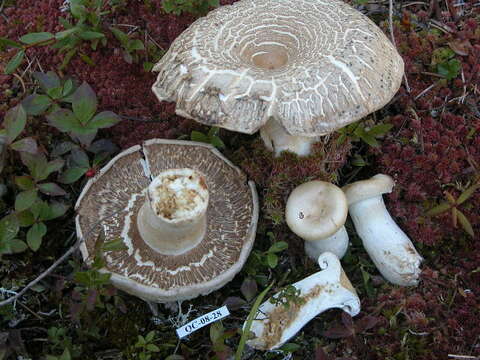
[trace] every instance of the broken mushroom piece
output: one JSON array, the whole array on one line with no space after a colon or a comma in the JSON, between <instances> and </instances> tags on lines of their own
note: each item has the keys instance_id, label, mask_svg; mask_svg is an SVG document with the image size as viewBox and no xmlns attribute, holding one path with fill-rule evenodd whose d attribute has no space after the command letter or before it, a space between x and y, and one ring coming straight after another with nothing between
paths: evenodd
<instances>
[{"instance_id":1,"label":"broken mushroom piece","mask_svg":"<svg viewBox=\"0 0 480 360\"><path fill-rule=\"evenodd\" d=\"M152 90L160 101L175 101L177 115L193 119L207 125L222 127L234 131L251 134L259 130L267 147L278 153L286 149L301 155L309 155L311 143L319 138L360 119L387 104L399 88L404 70L403 60L381 29L363 14L340 0L241 0L231 5L222 6L196 21L174 41L167 52L153 69L159 73Z\"/></svg>"},{"instance_id":2,"label":"broken mushroom piece","mask_svg":"<svg viewBox=\"0 0 480 360\"><path fill-rule=\"evenodd\" d=\"M119 288L144 300L157 303L188 299L207 294L221 287L231 280L242 267L248 256L253 245L258 217L258 202L254 184L247 181L246 176L212 146L201 143L153 139L124 151L109 162L94 178L89 180L76 204L77 235L85 240L81 247L82 256L87 263L91 262L99 235L103 232L106 241L121 238L126 250L104 252L105 266L101 271L111 274L111 282ZM100 226L95 226L99 219L103 219Z\"/></svg>"},{"instance_id":3,"label":"broken mushroom piece","mask_svg":"<svg viewBox=\"0 0 480 360\"><path fill-rule=\"evenodd\" d=\"M248 345L261 350L272 350L281 346L298 332L311 320L319 314L331 308L339 308L354 316L360 312L360 301L356 292L343 270L339 260L333 253L325 252L317 259L322 270L292 285L298 293L294 297L290 296L288 299L282 298L282 292L276 294L260 306L249 330L254 333L254 338L247 341ZM288 301L288 305L284 301Z\"/></svg>"},{"instance_id":4,"label":"broken mushroom piece","mask_svg":"<svg viewBox=\"0 0 480 360\"><path fill-rule=\"evenodd\" d=\"M342 190L333 184L322 181L310 181L299 186L292 191L287 201L285 214L287 224L294 233L305 240L305 250L307 254L312 260L317 261L318 257L324 252L328 251L334 253L338 258L342 258L347 251L349 239L344 226L348 213L348 209L347 200Z\"/></svg>"},{"instance_id":5,"label":"broken mushroom piece","mask_svg":"<svg viewBox=\"0 0 480 360\"><path fill-rule=\"evenodd\" d=\"M411 241L395 222L390 215L383 201L382 194L391 192L395 183L389 175L377 174L370 179L356 182L343 187L349 206L349 212L358 233L368 254L380 272L388 281L401 286L412 286L417 285L419 276L421 271L419 267L422 260Z\"/></svg>"}]
</instances>

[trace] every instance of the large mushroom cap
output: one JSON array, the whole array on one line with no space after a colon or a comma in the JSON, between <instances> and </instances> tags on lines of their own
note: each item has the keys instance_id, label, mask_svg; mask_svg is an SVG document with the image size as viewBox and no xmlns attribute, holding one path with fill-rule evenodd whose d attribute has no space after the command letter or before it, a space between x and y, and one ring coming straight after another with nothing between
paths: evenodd
<instances>
[{"instance_id":1,"label":"large mushroom cap","mask_svg":"<svg viewBox=\"0 0 480 360\"><path fill-rule=\"evenodd\" d=\"M135 146L118 155L94 178L87 183L76 205L77 236L86 238L81 250L84 259L90 262L100 231L104 232L107 241L120 237L128 249L119 251L106 251L105 256L106 264L104 270L112 274L111 280L114 285L130 293L149 301L162 302L187 299L208 293L219 288L232 279L245 262L253 245L258 217L258 206L256 192L252 182L247 182L245 175L210 145L185 141L151 140L140 146ZM146 199L148 186L152 179L167 169L186 169L196 170L204 176L209 193L205 236L194 248L177 255L169 255L156 252L142 240L137 225L137 215ZM90 232L97 221L117 212L115 216L108 218Z\"/></svg>"},{"instance_id":2,"label":"large mushroom cap","mask_svg":"<svg viewBox=\"0 0 480 360\"><path fill-rule=\"evenodd\" d=\"M176 113L208 125L213 125L244 133L254 133L272 117L281 124L291 136L314 136L323 135L345 126L384 106L399 88L404 68L402 59L392 44L378 27L363 14L339 0L242 0L229 6L220 7L194 23L175 40L168 51L154 68L159 74L153 89L159 100L176 101Z\"/></svg>"}]
</instances>

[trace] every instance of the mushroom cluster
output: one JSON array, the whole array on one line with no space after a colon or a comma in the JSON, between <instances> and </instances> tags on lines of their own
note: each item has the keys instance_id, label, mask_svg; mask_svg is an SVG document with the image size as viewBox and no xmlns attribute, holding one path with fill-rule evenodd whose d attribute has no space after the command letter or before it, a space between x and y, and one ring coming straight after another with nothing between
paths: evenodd
<instances>
[{"instance_id":1,"label":"mushroom cluster","mask_svg":"<svg viewBox=\"0 0 480 360\"><path fill-rule=\"evenodd\" d=\"M345 254L348 247L348 235L344 226L348 211L353 221L356 230L368 254L380 272L389 281L400 286L412 286L417 285L420 272L420 264L422 260L408 236L399 228L388 212L383 201L382 194L391 192L395 183L389 175L377 174L370 179L355 182L340 188L332 184L320 181L310 181L299 186L292 191L287 202L285 215L287 224L293 232L305 240L305 250L308 256L315 260L321 254L325 252L332 252L340 258Z\"/></svg>"},{"instance_id":2,"label":"mushroom cluster","mask_svg":"<svg viewBox=\"0 0 480 360\"><path fill-rule=\"evenodd\" d=\"M126 250L106 252L104 272L110 273L112 283L120 289L150 302L163 302L188 299L214 291L230 281L241 268L248 257L254 241L258 216L258 203L254 184L248 181L243 173L209 144L154 139L126 150L118 155L87 183L76 204L77 215L76 220L78 238L86 237L81 249L84 260L89 263L95 250L96 240L102 230L107 240L120 238L126 246ZM97 220L106 218L100 226L94 227ZM111 213L116 215L108 218Z\"/></svg>"},{"instance_id":3,"label":"mushroom cluster","mask_svg":"<svg viewBox=\"0 0 480 360\"><path fill-rule=\"evenodd\" d=\"M341 0L320 1L316 0L242 0L228 6L222 6L196 21L174 41L167 52L153 69L159 73L152 90L160 101L175 101L177 114L204 123L243 133L251 134L259 130L266 146L277 153L286 149L303 156L309 154L311 142L361 118L382 107L390 100L399 88L404 68L402 59L390 41L371 20Z\"/></svg>"}]
</instances>

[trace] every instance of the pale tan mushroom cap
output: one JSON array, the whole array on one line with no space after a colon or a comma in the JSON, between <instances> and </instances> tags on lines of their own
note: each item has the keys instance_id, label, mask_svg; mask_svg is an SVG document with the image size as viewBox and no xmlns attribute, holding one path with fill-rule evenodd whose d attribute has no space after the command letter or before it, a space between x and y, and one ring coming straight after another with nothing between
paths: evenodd
<instances>
[{"instance_id":1,"label":"pale tan mushroom cap","mask_svg":"<svg viewBox=\"0 0 480 360\"><path fill-rule=\"evenodd\" d=\"M210 145L192 142L165 140L149 140L141 146L135 146L121 153L88 182L76 204L77 237L87 236L81 250L83 258L88 262L92 260L91 256L95 248L95 243L101 231L105 232L106 241L121 238L127 249L119 251L106 251L105 256L106 265L103 271L113 274L110 279L114 285L132 294L151 301L160 302L189 299L216 290L232 279L242 267L253 245L258 217L258 200L253 182L248 182L245 175ZM207 211L207 226L204 238L195 248L179 255L166 255L156 252L141 239L137 226L137 215L146 199L148 186L151 180L164 170L186 168L195 170L203 174L209 191L209 201ZM116 212L120 213L105 220L88 235L89 231L96 222Z\"/></svg>"},{"instance_id":2,"label":"pale tan mushroom cap","mask_svg":"<svg viewBox=\"0 0 480 360\"><path fill-rule=\"evenodd\" d=\"M289 227L295 234L308 241L314 241L326 238L337 232L344 224L346 220L348 212L347 200L342 190L334 184L322 181L310 181L295 188L289 196L287 201L285 214L287 223Z\"/></svg>"},{"instance_id":3,"label":"pale tan mushroom cap","mask_svg":"<svg viewBox=\"0 0 480 360\"><path fill-rule=\"evenodd\" d=\"M393 97L400 85L404 69L403 60L381 29L365 16L340 0L242 0L231 5L220 7L194 23L175 40L168 51L154 68L159 74L153 89L159 100L175 101L178 114L208 125L213 125L244 133L255 133L271 116L280 122L289 134L307 136L324 135L355 121L382 107Z\"/></svg>"},{"instance_id":4,"label":"pale tan mushroom cap","mask_svg":"<svg viewBox=\"0 0 480 360\"><path fill-rule=\"evenodd\" d=\"M358 181L347 185L342 188L346 196L349 206L357 202L373 197L381 195L385 193L390 193L392 190L394 185L394 181L392 177L388 175L382 174L378 174L369 179Z\"/></svg>"}]
</instances>

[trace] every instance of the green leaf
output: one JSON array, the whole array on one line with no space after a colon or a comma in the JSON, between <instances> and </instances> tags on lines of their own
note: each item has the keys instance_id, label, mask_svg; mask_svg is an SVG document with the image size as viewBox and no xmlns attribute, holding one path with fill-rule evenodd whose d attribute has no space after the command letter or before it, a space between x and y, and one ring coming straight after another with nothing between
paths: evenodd
<instances>
[{"instance_id":1,"label":"green leaf","mask_svg":"<svg viewBox=\"0 0 480 360\"><path fill-rule=\"evenodd\" d=\"M82 31L77 34L81 39L86 40L91 40L104 38L105 36L104 34L100 32L90 31Z\"/></svg>"},{"instance_id":2,"label":"green leaf","mask_svg":"<svg viewBox=\"0 0 480 360\"><path fill-rule=\"evenodd\" d=\"M474 231L470 222L469 221L462 212L457 209L457 217L459 222L462 226L465 231L473 238L475 237Z\"/></svg>"},{"instance_id":3,"label":"green leaf","mask_svg":"<svg viewBox=\"0 0 480 360\"><path fill-rule=\"evenodd\" d=\"M214 146L219 149L221 149L225 148L225 145L223 141L217 136L214 136L210 138L210 143Z\"/></svg>"},{"instance_id":4,"label":"green leaf","mask_svg":"<svg viewBox=\"0 0 480 360\"><path fill-rule=\"evenodd\" d=\"M56 218L63 216L65 214L69 207L68 205L60 202L51 202L45 209L45 210L40 213L40 220L46 221L55 219Z\"/></svg>"},{"instance_id":5,"label":"green leaf","mask_svg":"<svg viewBox=\"0 0 480 360\"><path fill-rule=\"evenodd\" d=\"M67 194L65 190L64 190L58 185L54 183L42 183L44 184L39 184L37 185L39 190L43 193L50 196L63 196Z\"/></svg>"},{"instance_id":6,"label":"green leaf","mask_svg":"<svg viewBox=\"0 0 480 360\"><path fill-rule=\"evenodd\" d=\"M119 29L114 27L110 27L110 29L113 34L122 45L124 47L126 47L129 41L129 38L127 34L123 32Z\"/></svg>"},{"instance_id":7,"label":"green leaf","mask_svg":"<svg viewBox=\"0 0 480 360\"><path fill-rule=\"evenodd\" d=\"M20 227L27 227L32 226L35 222L35 218L30 210L24 210L26 211L18 212L16 213L19 223Z\"/></svg>"},{"instance_id":8,"label":"green leaf","mask_svg":"<svg viewBox=\"0 0 480 360\"><path fill-rule=\"evenodd\" d=\"M65 154L69 152L74 148L78 147L78 145L70 141L67 141L57 144L51 153L52 158L53 157L57 157Z\"/></svg>"},{"instance_id":9,"label":"green leaf","mask_svg":"<svg viewBox=\"0 0 480 360\"><path fill-rule=\"evenodd\" d=\"M88 12L86 7L78 1L71 1L70 4L70 11L74 18L75 17L76 19L83 20L87 16Z\"/></svg>"},{"instance_id":10,"label":"green leaf","mask_svg":"<svg viewBox=\"0 0 480 360\"><path fill-rule=\"evenodd\" d=\"M52 71L48 71L47 73L39 72L35 72L33 73L33 77L37 80L40 86L45 93L47 93L50 89L59 87L61 86L60 82L60 78Z\"/></svg>"},{"instance_id":11,"label":"green leaf","mask_svg":"<svg viewBox=\"0 0 480 360\"><path fill-rule=\"evenodd\" d=\"M18 67L19 67L23 60L25 56L25 50L19 50L8 63L5 68L4 73L8 75L13 74Z\"/></svg>"},{"instance_id":12,"label":"green leaf","mask_svg":"<svg viewBox=\"0 0 480 360\"><path fill-rule=\"evenodd\" d=\"M287 353L292 353L300 349L301 347L300 345L293 343L286 343L278 350L280 350Z\"/></svg>"},{"instance_id":13,"label":"green leaf","mask_svg":"<svg viewBox=\"0 0 480 360\"><path fill-rule=\"evenodd\" d=\"M69 351L68 348L65 348L64 351L59 359L60 360L71 360L71 356Z\"/></svg>"},{"instance_id":14,"label":"green leaf","mask_svg":"<svg viewBox=\"0 0 480 360\"><path fill-rule=\"evenodd\" d=\"M14 254L15 253L19 253L24 251L28 248L26 244L21 240L17 239L13 239L8 242L8 246L10 249L10 253Z\"/></svg>"},{"instance_id":15,"label":"green leaf","mask_svg":"<svg viewBox=\"0 0 480 360\"><path fill-rule=\"evenodd\" d=\"M18 234L19 228L19 222L17 218L14 214L11 214L4 217L0 220L0 243L8 241L14 239L17 234Z\"/></svg>"},{"instance_id":16,"label":"green leaf","mask_svg":"<svg viewBox=\"0 0 480 360\"><path fill-rule=\"evenodd\" d=\"M89 127L102 128L107 128L112 126L116 124L120 121L120 117L116 114L110 111L105 111L96 115L89 123Z\"/></svg>"},{"instance_id":17,"label":"green leaf","mask_svg":"<svg viewBox=\"0 0 480 360\"><path fill-rule=\"evenodd\" d=\"M154 344L148 344L146 347L147 350L153 352L158 352L160 351L159 347Z\"/></svg>"},{"instance_id":18,"label":"green leaf","mask_svg":"<svg viewBox=\"0 0 480 360\"><path fill-rule=\"evenodd\" d=\"M79 31L80 29L76 27L74 27L72 28L58 32L55 35L56 40L63 40Z\"/></svg>"},{"instance_id":19,"label":"green leaf","mask_svg":"<svg viewBox=\"0 0 480 360\"><path fill-rule=\"evenodd\" d=\"M65 163L66 162L62 159L56 159L47 163L42 172L40 175L38 180L42 180L46 179L49 175L53 173L61 170Z\"/></svg>"},{"instance_id":20,"label":"green leaf","mask_svg":"<svg viewBox=\"0 0 480 360\"><path fill-rule=\"evenodd\" d=\"M59 70L63 70L69 63L72 58L76 53L78 49L75 47L67 52L65 55L61 65L59 66Z\"/></svg>"},{"instance_id":21,"label":"green leaf","mask_svg":"<svg viewBox=\"0 0 480 360\"><path fill-rule=\"evenodd\" d=\"M67 79L64 84L63 86L62 93L62 97L65 97L71 94L72 91L74 86L73 82L71 79Z\"/></svg>"},{"instance_id":22,"label":"green leaf","mask_svg":"<svg viewBox=\"0 0 480 360\"><path fill-rule=\"evenodd\" d=\"M35 185L35 183L31 177L29 176L16 176L14 180L16 185L21 189L24 190L29 190L34 189Z\"/></svg>"},{"instance_id":23,"label":"green leaf","mask_svg":"<svg viewBox=\"0 0 480 360\"><path fill-rule=\"evenodd\" d=\"M67 109L61 108L46 116L50 124L59 130L63 132L70 132L74 130L79 122L74 113Z\"/></svg>"},{"instance_id":24,"label":"green leaf","mask_svg":"<svg viewBox=\"0 0 480 360\"><path fill-rule=\"evenodd\" d=\"M364 142L373 147L379 147L380 145L376 139L371 135L370 134L365 132L360 137Z\"/></svg>"},{"instance_id":25,"label":"green leaf","mask_svg":"<svg viewBox=\"0 0 480 360\"><path fill-rule=\"evenodd\" d=\"M458 198L456 203L459 205L463 203L471 197L475 192L479 187L480 189L480 183L475 183L477 184L474 184L465 190Z\"/></svg>"},{"instance_id":26,"label":"green leaf","mask_svg":"<svg viewBox=\"0 0 480 360\"><path fill-rule=\"evenodd\" d=\"M268 252L270 252L275 253L280 252L288 248L288 243L287 243L283 241L280 241L273 244L272 245L269 249Z\"/></svg>"},{"instance_id":27,"label":"green leaf","mask_svg":"<svg viewBox=\"0 0 480 360\"><path fill-rule=\"evenodd\" d=\"M21 104L29 115L39 115L44 113L49 107L52 103L50 98L46 95L33 94L28 96L23 100Z\"/></svg>"},{"instance_id":28,"label":"green leaf","mask_svg":"<svg viewBox=\"0 0 480 360\"><path fill-rule=\"evenodd\" d=\"M449 210L450 209L452 205L450 203L444 202L434 207L428 211L426 213L427 216L435 216Z\"/></svg>"},{"instance_id":29,"label":"green leaf","mask_svg":"<svg viewBox=\"0 0 480 360\"><path fill-rule=\"evenodd\" d=\"M266 289L261 292L255 301L250 311L244 326L240 340L235 355L235 360L241 360L245 345L250 336L250 331L253 321L257 316L258 309L264 298L273 285L273 281Z\"/></svg>"},{"instance_id":30,"label":"green leaf","mask_svg":"<svg viewBox=\"0 0 480 360\"><path fill-rule=\"evenodd\" d=\"M151 62L146 61L144 62L143 63L143 68L145 72L149 72L152 71L153 68L155 64Z\"/></svg>"},{"instance_id":31,"label":"green leaf","mask_svg":"<svg viewBox=\"0 0 480 360\"><path fill-rule=\"evenodd\" d=\"M37 190L35 189L30 189L32 190L28 190L20 192L16 197L15 202L15 210L18 211L22 211L27 209L31 207L37 198Z\"/></svg>"},{"instance_id":32,"label":"green leaf","mask_svg":"<svg viewBox=\"0 0 480 360\"><path fill-rule=\"evenodd\" d=\"M47 160L44 154L39 152L34 154L29 153L25 152L21 152L20 154L23 163L29 168L30 174L35 180L39 181L43 179L44 168L47 166Z\"/></svg>"},{"instance_id":33,"label":"green leaf","mask_svg":"<svg viewBox=\"0 0 480 360\"><path fill-rule=\"evenodd\" d=\"M79 167L73 167L68 169L61 174L60 175L58 179L59 182L66 184L70 184L75 182L79 179L87 172L89 168Z\"/></svg>"},{"instance_id":34,"label":"green leaf","mask_svg":"<svg viewBox=\"0 0 480 360\"><path fill-rule=\"evenodd\" d=\"M393 126L393 124L380 124L371 128L367 133L370 135L375 137L385 135Z\"/></svg>"},{"instance_id":35,"label":"green leaf","mask_svg":"<svg viewBox=\"0 0 480 360\"><path fill-rule=\"evenodd\" d=\"M27 235L27 243L30 248L34 251L38 250L41 244L43 238L47 231L47 226L43 223L36 223L28 230Z\"/></svg>"},{"instance_id":36,"label":"green leaf","mask_svg":"<svg viewBox=\"0 0 480 360\"><path fill-rule=\"evenodd\" d=\"M155 336L155 331L151 331L146 335L145 340L145 342L149 343L152 342Z\"/></svg>"},{"instance_id":37,"label":"green leaf","mask_svg":"<svg viewBox=\"0 0 480 360\"><path fill-rule=\"evenodd\" d=\"M60 85L59 87L52 88L47 91L47 95L53 99L56 100L61 99L59 98L63 97L63 89Z\"/></svg>"},{"instance_id":38,"label":"green leaf","mask_svg":"<svg viewBox=\"0 0 480 360\"><path fill-rule=\"evenodd\" d=\"M128 248L124 243L122 238L118 238L113 240L105 242L102 247L102 250L105 251L120 251L127 250ZM152 340L147 340L150 341Z\"/></svg>"},{"instance_id":39,"label":"green leaf","mask_svg":"<svg viewBox=\"0 0 480 360\"><path fill-rule=\"evenodd\" d=\"M73 111L75 115L80 121L83 124L87 123L92 117L96 111L97 107L97 98L92 88L85 82L73 93L73 101L72 105Z\"/></svg>"},{"instance_id":40,"label":"green leaf","mask_svg":"<svg viewBox=\"0 0 480 360\"><path fill-rule=\"evenodd\" d=\"M55 37L52 33L48 32L39 32L35 33L30 33L23 36L19 39L22 42L26 44L33 44L47 41L53 39Z\"/></svg>"},{"instance_id":41,"label":"green leaf","mask_svg":"<svg viewBox=\"0 0 480 360\"><path fill-rule=\"evenodd\" d=\"M24 109L21 105L17 105L6 113L4 120L4 126L6 130L7 142L9 144L13 142L24 129L26 124L27 119L27 115Z\"/></svg>"},{"instance_id":42,"label":"green leaf","mask_svg":"<svg viewBox=\"0 0 480 360\"><path fill-rule=\"evenodd\" d=\"M269 267L273 269L274 268L278 265L278 256L273 253L268 253L267 256L267 263Z\"/></svg>"},{"instance_id":43,"label":"green leaf","mask_svg":"<svg viewBox=\"0 0 480 360\"><path fill-rule=\"evenodd\" d=\"M0 46L10 47L19 48L23 48L23 46L19 43L9 39L8 38L0 37Z\"/></svg>"},{"instance_id":44,"label":"green leaf","mask_svg":"<svg viewBox=\"0 0 480 360\"><path fill-rule=\"evenodd\" d=\"M70 158L72 165L79 167L90 168L90 164L88 156L83 149L79 148L75 148L71 152Z\"/></svg>"},{"instance_id":45,"label":"green leaf","mask_svg":"<svg viewBox=\"0 0 480 360\"><path fill-rule=\"evenodd\" d=\"M142 41L138 39L134 39L134 40L129 41L128 46L128 50L131 51L138 51L145 50L145 47Z\"/></svg>"},{"instance_id":46,"label":"green leaf","mask_svg":"<svg viewBox=\"0 0 480 360\"><path fill-rule=\"evenodd\" d=\"M10 146L13 150L21 152L27 152L33 154L37 153L38 152L38 148L37 143L35 139L31 137L26 137L11 144Z\"/></svg>"},{"instance_id":47,"label":"green leaf","mask_svg":"<svg viewBox=\"0 0 480 360\"><path fill-rule=\"evenodd\" d=\"M451 59L449 60L444 62L437 65L437 70L438 74L444 77L448 80L451 80L455 78L459 75L461 68L461 64L459 60L455 59Z\"/></svg>"},{"instance_id":48,"label":"green leaf","mask_svg":"<svg viewBox=\"0 0 480 360\"><path fill-rule=\"evenodd\" d=\"M190 137L191 140L194 141L200 142L209 143L209 137L204 134L200 132L196 131L192 131Z\"/></svg>"},{"instance_id":49,"label":"green leaf","mask_svg":"<svg viewBox=\"0 0 480 360\"><path fill-rule=\"evenodd\" d=\"M83 62L84 61L87 65L94 66L95 66L95 62L88 55L84 53L80 53L79 56Z\"/></svg>"}]
</instances>

